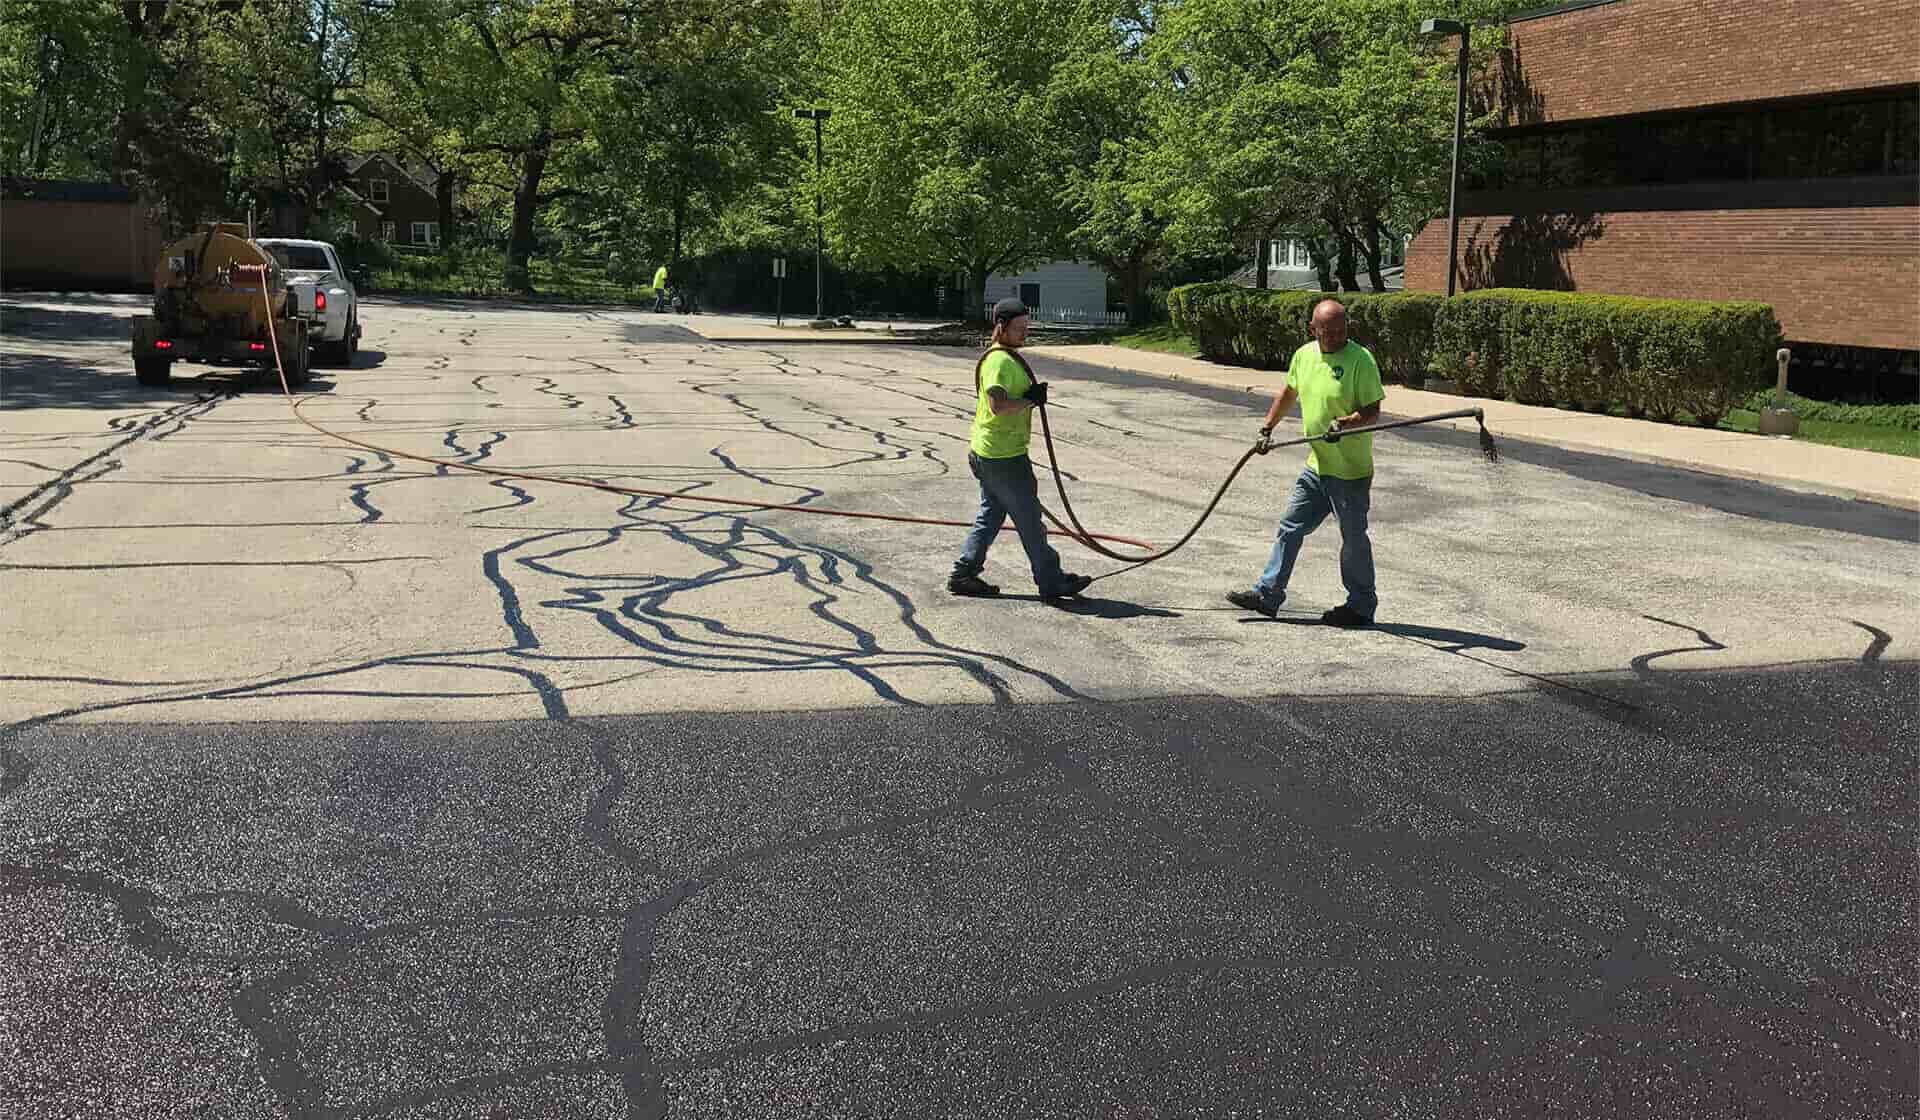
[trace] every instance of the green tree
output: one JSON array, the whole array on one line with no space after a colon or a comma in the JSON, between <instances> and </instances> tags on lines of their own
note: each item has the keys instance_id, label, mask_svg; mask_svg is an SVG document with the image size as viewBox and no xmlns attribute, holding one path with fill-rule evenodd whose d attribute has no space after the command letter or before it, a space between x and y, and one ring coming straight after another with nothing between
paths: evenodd
<instances>
[{"instance_id":1,"label":"green tree","mask_svg":"<svg viewBox=\"0 0 1920 1120\"><path fill-rule=\"evenodd\" d=\"M986 280L995 272L1022 268L1064 251L1073 222L1059 121L1051 112L1049 85L1056 67L1086 49L1089 38L1107 35L1111 6L1074 0L845 0L831 17L831 29L821 42L822 97L834 114L828 125L824 189L834 250L856 265L917 270L931 266L965 276L971 315L983 314Z\"/></svg>"},{"instance_id":2,"label":"green tree","mask_svg":"<svg viewBox=\"0 0 1920 1120\"><path fill-rule=\"evenodd\" d=\"M1336 5L1296 0L1183 0L1167 8L1148 51L1174 88L1162 103L1156 175L1160 196L1175 212L1171 236L1191 248L1219 238L1240 245L1259 263L1265 243L1284 234L1306 238L1323 279L1357 290L1359 262L1365 260L1374 288L1381 288L1381 237L1388 228L1412 229L1445 207L1455 87L1452 52L1420 41L1417 25L1428 16L1463 18L1476 23L1475 50L1482 61L1500 45L1498 20L1531 0L1352 0ZM1264 287L1267 269L1256 267L1257 283Z\"/></svg>"}]
</instances>

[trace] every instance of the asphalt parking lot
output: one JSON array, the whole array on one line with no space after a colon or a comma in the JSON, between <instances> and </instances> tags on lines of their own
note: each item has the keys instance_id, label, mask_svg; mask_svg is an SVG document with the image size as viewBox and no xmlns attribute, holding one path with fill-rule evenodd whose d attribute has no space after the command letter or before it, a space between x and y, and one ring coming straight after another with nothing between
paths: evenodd
<instances>
[{"instance_id":1,"label":"asphalt parking lot","mask_svg":"<svg viewBox=\"0 0 1920 1120\"><path fill-rule=\"evenodd\" d=\"M1250 619L1219 599L1257 574L1299 458L1260 459L1189 549L1059 607L1037 601L1010 533L988 567L1008 598L958 601L941 590L963 530L713 506L464 473L339 443L299 423L283 398L209 371L159 391L134 385L124 344L132 298L9 295L0 305L0 566L7 584L0 722L0 1111L27 1116L1912 1116L1920 1003L1913 883L1919 558L1913 513L1519 445L1493 466L1452 434L1379 436L1374 510L1382 625L1356 634L1311 624L1340 594L1332 526L1309 541L1283 618ZM304 416L387 449L667 491L965 520L971 356L934 347L712 344L669 315L372 300L356 368L317 371ZM1083 518L1100 530L1164 542L1184 531L1250 438L1264 401L1048 360L1060 460ZM1098 575L1118 566L1066 544L1067 567Z\"/></svg>"}]
</instances>

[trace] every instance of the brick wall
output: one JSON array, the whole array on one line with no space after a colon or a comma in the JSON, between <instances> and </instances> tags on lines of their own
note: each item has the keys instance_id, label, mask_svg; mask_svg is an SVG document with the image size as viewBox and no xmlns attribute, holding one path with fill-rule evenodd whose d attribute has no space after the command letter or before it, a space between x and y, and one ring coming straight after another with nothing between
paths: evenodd
<instances>
[{"instance_id":1,"label":"brick wall","mask_svg":"<svg viewBox=\"0 0 1920 1120\"><path fill-rule=\"evenodd\" d=\"M1759 300L1773 305L1789 340L1920 350L1920 207L1864 207L1811 209L1648 211L1597 214L1462 217L1460 234L1463 289L1500 285L1678 298ZM1445 291L1448 226L1445 217L1429 223L1412 243L1405 281L1410 290Z\"/></svg>"},{"instance_id":2,"label":"brick wall","mask_svg":"<svg viewBox=\"0 0 1920 1120\"><path fill-rule=\"evenodd\" d=\"M1512 45L1504 70L1506 125L1534 124L1853 90L1920 81L1920 5L1913 0L1618 0L1609 4L1516 22L1510 26Z\"/></svg>"}]
</instances>

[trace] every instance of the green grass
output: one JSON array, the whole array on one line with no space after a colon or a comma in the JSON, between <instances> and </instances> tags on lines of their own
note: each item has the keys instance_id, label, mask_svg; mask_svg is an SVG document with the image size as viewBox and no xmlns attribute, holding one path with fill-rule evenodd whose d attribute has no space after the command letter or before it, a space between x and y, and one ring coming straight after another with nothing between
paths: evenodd
<instances>
[{"instance_id":1,"label":"green grass","mask_svg":"<svg viewBox=\"0 0 1920 1120\"><path fill-rule=\"evenodd\" d=\"M1170 324L1163 323L1101 335L1098 342L1130 349L1198 358L1200 351L1193 339Z\"/></svg>"},{"instance_id":2,"label":"green grass","mask_svg":"<svg viewBox=\"0 0 1920 1120\"><path fill-rule=\"evenodd\" d=\"M508 299L525 297L508 289L504 283L505 255L497 250L455 250L432 255L396 254L391 264L373 269L373 292ZM540 298L574 302L650 305L654 298L653 288L646 285L629 285L610 279L600 265L559 262L536 257L529 266L533 287Z\"/></svg>"},{"instance_id":3,"label":"green grass","mask_svg":"<svg viewBox=\"0 0 1920 1120\"><path fill-rule=\"evenodd\" d=\"M1807 442L1920 458L1920 432L1893 427L1802 418L1796 438ZM1719 426L1724 430L1752 433L1757 432L1758 412L1735 409Z\"/></svg>"}]
</instances>

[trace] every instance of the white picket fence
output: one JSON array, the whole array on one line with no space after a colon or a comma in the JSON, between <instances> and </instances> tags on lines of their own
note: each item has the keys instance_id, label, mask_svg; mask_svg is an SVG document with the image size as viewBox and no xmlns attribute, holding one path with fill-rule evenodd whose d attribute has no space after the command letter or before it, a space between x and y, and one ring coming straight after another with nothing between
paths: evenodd
<instances>
[{"instance_id":1,"label":"white picket fence","mask_svg":"<svg viewBox=\"0 0 1920 1120\"><path fill-rule=\"evenodd\" d=\"M1125 326L1128 322L1124 311L1096 311L1080 308L1044 307L1032 313L1035 321L1062 324L1108 326ZM989 304L988 315L992 309Z\"/></svg>"}]
</instances>

